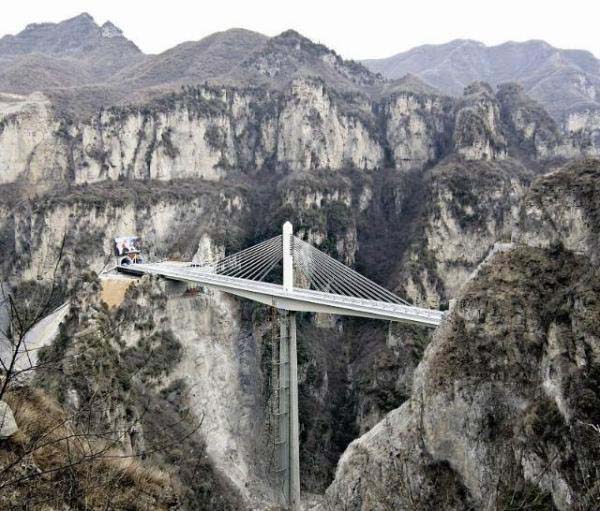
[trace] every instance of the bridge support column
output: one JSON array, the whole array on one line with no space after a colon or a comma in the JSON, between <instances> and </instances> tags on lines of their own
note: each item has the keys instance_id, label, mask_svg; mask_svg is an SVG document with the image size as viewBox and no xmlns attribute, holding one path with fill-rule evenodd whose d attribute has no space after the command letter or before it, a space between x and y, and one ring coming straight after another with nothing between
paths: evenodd
<instances>
[{"instance_id":1,"label":"bridge support column","mask_svg":"<svg viewBox=\"0 0 600 511\"><path fill-rule=\"evenodd\" d=\"M289 312L289 329L290 333L289 348L289 355L290 365L289 370L290 382L289 386L290 390L290 453L290 511L300 511L300 473L299 450L299 422L298 399L298 382L297 359L296 322L296 312Z\"/></svg>"},{"instance_id":2,"label":"bridge support column","mask_svg":"<svg viewBox=\"0 0 600 511\"><path fill-rule=\"evenodd\" d=\"M280 320L279 357L279 378L278 429L279 459L279 469L281 480L281 489L284 505L288 504L290 500L290 437L289 392L290 387L289 376L289 348L288 325L288 315L287 311L281 311Z\"/></svg>"},{"instance_id":3,"label":"bridge support column","mask_svg":"<svg viewBox=\"0 0 600 511\"><path fill-rule=\"evenodd\" d=\"M299 458L299 426L298 393L297 347L296 324L296 313L283 311L280 317L279 372L279 467L281 475L281 487L284 504L290 511L300 511L300 481Z\"/></svg>"},{"instance_id":4,"label":"bridge support column","mask_svg":"<svg viewBox=\"0 0 600 511\"><path fill-rule=\"evenodd\" d=\"M290 511L300 511L299 435L298 386L296 320L296 313L284 311L280 321L280 363L279 380L280 384L279 407L279 416L280 468L282 475L282 491L285 504ZM283 287L285 293L294 291L293 228L291 222L284 222L282 236L283 276Z\"/></svg>"}]
</instances>

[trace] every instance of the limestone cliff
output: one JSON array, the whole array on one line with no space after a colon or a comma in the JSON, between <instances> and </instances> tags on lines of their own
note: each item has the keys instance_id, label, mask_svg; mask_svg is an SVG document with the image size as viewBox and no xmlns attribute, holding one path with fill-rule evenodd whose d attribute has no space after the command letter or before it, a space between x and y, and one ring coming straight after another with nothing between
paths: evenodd
<instances>
[{"instance_id":1,"label":"limestone cliff","mask_svg":"<svg viewBox=\"0 0 600 511\"><path fill-rule=\"evenodd\" d=\"M40 384L56 396L77 424L81 421L92 421L97 432L117 441L116 447L126 456L133 456L149 467L158 467L171 473L179 500L187 507L203 509L237 509L241 502L247 509L264 509L264 502L272 502L259 452L261 435L259 377L252 381L242 376L248 369L248 360L257 357L252 335L242 330L238 304L230 298L212 293L208 295L185 287L166 287L148 279L132 283L121 306L112 310L101 303L98 284L92 274L73 296L70 313L57 339L41 353L40 358L49 368L36 373Z\"/></svg>"},{"instance_id":2,"label":"limestone cliff","mask_svg":"<svg viewBox=\"0 0 600 511\"><path fill-rule=\"evenodd\" d=\"M598 341L600 333L598 293L600 282L597 270L582 257L560 250L553 251L523 247L497 257L461 292L456 305L446 322L435 334L416 373L412 398L360 439L352 443L341 460L322 509L382 510L389 509L498 509L508 505L544 509L593 509L600 499L596 463L599 454L597 432L587 425L599 422L600 402L597 393L599 368Z\"/></svg>"},{"instance_id":3,"label":"limestone cliff","mask_svg":"<svg viewBox=\"0 0 600 511\"><path fill-rule=\"evenodd\" d=\"M38 93L27 96L21 96L4 94L0 95L0 179L0 183L11 183L23 178L32 184L45 180L54 180L63 176L63 169L67 166L67 162L52 135L58 128L58 121L53 118L50 103L44 96Z\"/></svg>"},{"instance_id":4,"label":"limestone cliff","mask_svg":"<svg viewBox=\"0 0 600 511\"><path fill-rule=\"evenodd\" d=\"M491 162L451 160L435 166L425 174L421 189L420 203L422 207L414 220L414 232L397 268L400 292L415 301L437 307L456 295L470 274L485 257L497 241L510 241L512 226L518 217L519 205L532 173L516 161Z\"/></svg>"},{"instance_id":5,"label":"limestone cliff","mask_svg":"<svg viewBox=\"0 0 600 511\"><path fill-rule=\"evenodd\" d=\"M108 183L57 190L34 200L22 200L18 207L8 208L7 213L0 221L0 229L4 235L3 241L6 248L1 257L5 279L17 281L51 278L58 262L62 283L72 283L80 272L92 270L98 273L115 264L112 244L115 236L131 233L142 233L146 240L145 257L164 258L167 253L172 257L191 260L203 234L210 234L221 243L224 227L231 221L238 226L230 229L229 243L239 242L245 205L243 190L235 187L218 187L201 181L196 183L152 184L137 183L127 188Z\"/></svg>"},{"instance_id":6,"label":"limestone cliff","mask_svg":"<svg viewBox=\"0 0 600 511\"><path fill-rule=\"evenodd\" d=\"M427 164L438 160L449 151L452 117L451 113L452 103L451 99L433 95L424 95L405 92L393 95L385 104L385 127L389 146L395 167L401 169L422 168Z\"/></svg>"},{"instance_id":7,"label":"limestone cliff","mask_svg":"<svg viewBox=\"0 0 600 511\"><path fill-rule=\"evenodd\" d=\"M465 89L462 100L458 103L454 131L454 144L456 152L467 160L485 160L504 159L506 155L507 145L500 118L500 108L492 89L488 84L481 82L476 82Z\"/></svg>"},{"instance_id":8,"label":"limestone cliff","mask_svg":"<svg viewBox=\"0 0 600 511\"><path fill-rule=\"evenodd\" d=\"M136 106L116 106L104 109L87 118L75 118L59 113L45 97L38 93L28 96L0 95L0 183L24 182L44 188L57 183L88 183L109 180L200 178L213 181L241 174L269 175L273 170L284 173L319 169L338 170L349 166L371 172L386 166L402 170L423 168L453 154L468 160L501 160L510 152L541 160L599 154L594 119L574 120L563 135L542 109L511 89L500 89L497 98L487 84L478 83L466 88L463 98L456 100L429 92L401 91L379 99L356 92L339 93L317 78L296 79L281 90L221 87L188 87L181 92L163 95Z\"/></svg>"},{"instance_id":9,"label":"limestone cliff","mask_svg":"<svg viewBox=\"0 0 600 511\"><path fill-rule=\"evenodd\" d=\"M596 265L600 260L599 230L600 226L600 160L584 160L571 163L562 168L535 181L524 198L519 217L515 239L533 246L547 247L556 244L562 244L568 249L588 256Z\"/></svg>"},{"instance_id":10,"label":"limestone cliff","mask_svg":"<svg viewBox=\"0 0 600 511\"><path fill-rule=\"evenodd\" d=\"M512 139L510 144L514 152L518 152L522 155L534 156L541 159L550 158L558 152L558 147L561 141L561 135L558 125L542 107L526 95L522 86L516 83L507 83L499 86L497 96L501 110L501 115L505 124L508 128L507 132Z\"/></svg>"},{"instance_id":11,"label":"limestone cliff","mask_svg":"<svg viewBox=\"0 0 600 511\"><path fill-rule=\"evenodd\" d=\"M285 97L283 107L279 115L279 133L277 147L277 161L296 171L317 168L337 169L349 165L362 169L373 169L383 164L383 152L380 141L375 140L358 114L345 115L335 103L323 85L301 82L293 83L289 94ZM370 105L366 100L352 105L356 109L363 112L366 117L370 117Z\"/></svg>"},{"instance_id":12,"label":"limestone cliff","mask_svg":"<svg viewBox=\"0 0 600 511\"><path fill-rule=\"evenodd\" d=\"M318 81L294 81L289 89L277 95L258 90L237 91L232 89L190 88L184 92L167 96L147 105L130 109L117 107L103 111L87 122L54 117L43 98L10 97L11 113L3 115L0 127L0 184L26 179L31 185L43 181L88 183L111 179L149 179L168 180L194 177L214 181L232 172L243 173L273 165L282 169L336 169L349 165L372 170L383 163L383 148L367 124L370 114L369 103L343 104Z\"/></svg>"},{"instance_id":13,"label":"limestone cliff","mask_svg":"<svg viewBox=\"0 0 600 511\"><path fill-rule=\"evenodd\" d=\"M600 110L593 108L582 108L568 114L563 123L563 129L567 134L567 141L563 150L565 154L570 156L583 153L584 156L593 157L597 157L600 149Z\"/></svg>"},{"instance_id":14,"label":"limestone cliff","mask_svg":"<svg viewBox=\"0 0 600 511\"><path fill-rule=\"evenodd\" d=\"M519 509L594 509L598 504L600 484L596 467L598 456L598 434L594 427L600 419L600 403L597 392L599 366L598 294L600 282L597 269L596 218L598 209L597 160L585 160L538 178L526 192L527 173L516 172L526 179L520 184L501 232L488 234L491 239L512 234L514 244L488 258L470 280L466 272L455 282L467 283L452 290L457 300L446 322L436 331L416 372L408 400L352 444L340 459L334 482L319 509L503 509L510 505ZM443 202L454 219L468 218L461 206L469 201L446 198ZM471 231L464 224L444 241L449 248L455 241L468 242ZM483 239L473 240L473 245L456 253L469 254L486 245ZM480 197L502 197L498 192L479 192ZM497 210L489 203L479 217ZM453 190L448 182L440 181L441 190ZM390 337L406 345L406 335ZM410 360L403 358L402 367L410 369ZM432 234L446 231L439 223ZM432 253L434 257L447 252L439 250ZM463 192L473 186L459 186Z\"/></svg>"}]
</instances>

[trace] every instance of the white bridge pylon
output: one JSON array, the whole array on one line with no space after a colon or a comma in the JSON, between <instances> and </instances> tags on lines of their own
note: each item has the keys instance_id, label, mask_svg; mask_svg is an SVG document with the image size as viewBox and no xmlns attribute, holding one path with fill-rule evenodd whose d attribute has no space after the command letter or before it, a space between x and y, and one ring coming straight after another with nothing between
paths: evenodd
<instances>
[{"instance_id":1,"label":"white bridge pylon","mask_svg":"<svg viewBox=\"0 0 600 511\"><path fill-rule=\"evenodd\" d=\"M285 222L282 234L213 263L199 264L164 263L118 266L119 270L127 273L155 275L178 281L194 283L266 304L287 311L280 319L278 386L278 418L279 478L282 502L291 511L300 511L300 484L298 386L296 334L296 312L312 312L361 317L424 325L432 328L439 325L444 316L444 312L412 306L391 292L295 236L290 222ZM280 283L264 281L275 279L281 264Z\"/></svg>"},{"instance_id":2,"label":"white bridge pylon","mask_svg":"<svg viewBox=\"0 0 600 511\"><path fill-rule=\"evenodd\" d=\"M351 269L292 234L292 225L286 221L282 234L225 258L215 263L187 264L165 262L152 264L139 264L118 267L123 271L134 273L159 275L174 280L195 283L292 312L310 312L361 317L416 324L432 327L439 325L444 316L444 312L413 306L393 293ZM272 278L281 265L282 269L281 284L264 281Z\"/></svg>"}]
</instances>

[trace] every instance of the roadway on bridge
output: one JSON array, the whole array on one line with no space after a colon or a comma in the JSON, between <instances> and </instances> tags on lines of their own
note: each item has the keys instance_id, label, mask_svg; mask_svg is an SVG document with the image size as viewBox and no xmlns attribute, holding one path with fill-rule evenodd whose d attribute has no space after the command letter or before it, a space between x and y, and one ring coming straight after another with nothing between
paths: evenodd
<instances>
[{"instance_id":1,"label":"roadway on bridge","mask_svg":"<svg viewBox=\"0 0 600 511\"><path fill-rule=\"evenodd\" d=\"M300 288L294 288L286 292L282 285L212 273L203 268L193 267L191 263L169 262L150 264L137 264L118 267L119 271L136 274L147 274L160 276L174 280L198 284L286 310L302 312L316 312L369 318L424 325L432 327L439 325L444 316L444 312L407 305L360 298Z\"/></svg>"}]
</instances>

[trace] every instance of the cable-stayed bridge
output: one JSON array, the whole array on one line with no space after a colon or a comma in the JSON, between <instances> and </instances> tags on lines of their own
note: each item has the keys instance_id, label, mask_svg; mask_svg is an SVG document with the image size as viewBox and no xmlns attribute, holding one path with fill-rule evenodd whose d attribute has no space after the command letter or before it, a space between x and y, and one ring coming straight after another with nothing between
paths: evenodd
<instances>
[{"instance_id":1,"label":"cable-stayed bridge","mask_svg":"<svg viewBox=\"0 0 600 511\"><path fill-rule=\"evenodd\" d=\"M150 274L178 281L197 284L269 305L287 311L280 319L278 392L279 470L283 503L292 511L300 510L298 390L295 312L313 312L362 317L415 324L434 327L440 324L444 316L443 312L413 306L393 293L320 251L308 243L293 235L292 225L286 221L282 234L213 263L168 263L120 265L117 270L138 275Z\"/></svg>"},{"instance_id":2,"label":"cable-stayed bridge","mask_svg":"<svg viewBox=\"0 0 600 511\"><path fill-rule=\"evenodd\" d=\"M153 264L138 264L120 267L121 270L133 273L158 275L171 279L199 284L289 311L326 313L419 324L434 327L441 323L443 312L413 306L391 292L295 236L282 234L214 263L196 265L164 262ZM283 284L265 281L283 266Z\"/></svg>"}]
</instances>

